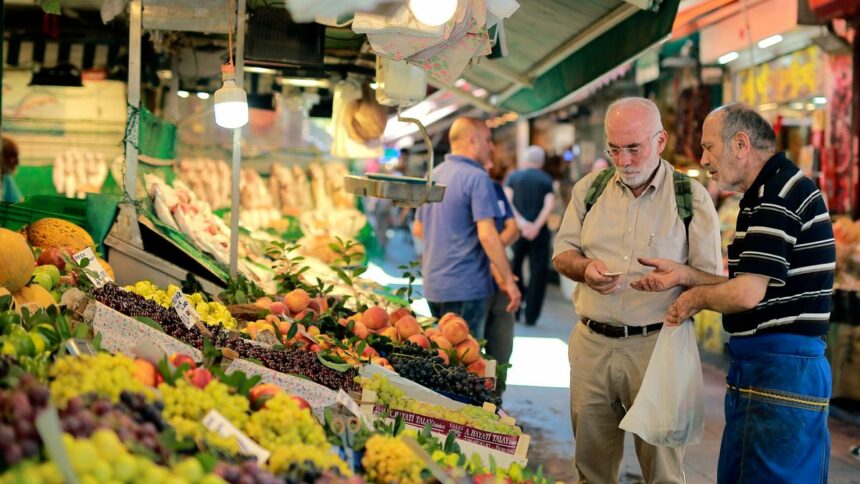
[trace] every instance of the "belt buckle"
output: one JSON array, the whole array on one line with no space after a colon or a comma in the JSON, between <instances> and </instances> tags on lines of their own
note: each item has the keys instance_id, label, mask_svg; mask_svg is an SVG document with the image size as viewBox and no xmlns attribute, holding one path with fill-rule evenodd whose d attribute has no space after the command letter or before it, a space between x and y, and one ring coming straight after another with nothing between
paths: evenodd
<instances>
[{"instance_id":1,"label":"belt buckle","mask_svg":"<svg viewBox=\"0 0 860 484\"><path fill-rule=\"evenodd\" d=\"M627 325L623 325L624 330L624 334L623 339L627 339L629 336L629 328Z\"/></svg>"}]
</instances>

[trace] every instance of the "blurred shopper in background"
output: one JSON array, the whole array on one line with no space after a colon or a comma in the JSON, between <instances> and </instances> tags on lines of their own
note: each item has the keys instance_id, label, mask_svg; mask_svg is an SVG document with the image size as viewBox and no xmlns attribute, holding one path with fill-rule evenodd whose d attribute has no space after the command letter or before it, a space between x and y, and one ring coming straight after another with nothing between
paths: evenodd
<instances>
[{"instance_id":1,"label":"blurred shopper in background","mask_svg":"<svg viewBox=\"0 0 860 484\"><path fill-rule=\"evenodd\" d=\"M424 279L424 292L432 314L437 318L449 312L457 313L466 320L474 338L483 339L486 320L495 287L490 268L491 263L496 268L502 281L499 288L510 297L508 310L513 312L520 303L520 292L514 278L494 220L500 214L492 181L485 168L492 155L491 131L484 121L476 118L462 117L454 121L449 132L451 152L433 171L432 181L447 186L445 196L441 202L421 205L417 210L413 233L424 241L424 252L422 258L422 271Z\"/></svg>"},{"instance_id":2,"label":"blurred shopper in background","mask_svg":"<svg viewBox=\"0 0 860 484\"><path fill-rule=\"evenodd\" d=\"M17 186L12 176L13 176L19 164L19 151L16 143L7 137L2 137L2 160L0 160L0 176L2 176L2 202L18 203L22 202L24 198Z\"/></svg>"},{"instance_id":3,"label":"blurred shopper in background","mask_svg":"<svg viewBox=\"0 0 860 484\"><path fill-rule=\"evenodd\" d=\"M541 147L533 145L529 147L525 158L519 162L520 168L509 175L506 185L510 190L513 205L516 212L517 224L523 236L513 245L513 272L519 279L519 286L523 295L525 323L530 326L535 325L541 313L547 282L549 265L550 233L546 223L555 206L556 199L553 190L553 179L543 170L546 154ZM523 272L523 264L527 257L529 264L529 276L526 281Z\"/></svg>"},{"instance_id":4,"label":"blurred shopper in background","mask_svg":"<svg viewBox=\"0 0 860 484\"><path fill-rule=\"evenodd\" d=\"M495 267L490 267L497 285L495 293L490 302L485 331L485 337L487 341L485 348L487 354L496 359L499 365L509 364L513 347L515 320L514 314L506 310L510 301L507 295L498 288L503 282L500 274ZM505 175L496 162L490 161L484 165L493 180L499 213L494 219L495 224L503 245L508 248L519 238L519 230L516 223L512 207L500 182ZM500 395L505 391L505 378L500 378L497 382L496 392Z\"/></svg>"}]
</instances>

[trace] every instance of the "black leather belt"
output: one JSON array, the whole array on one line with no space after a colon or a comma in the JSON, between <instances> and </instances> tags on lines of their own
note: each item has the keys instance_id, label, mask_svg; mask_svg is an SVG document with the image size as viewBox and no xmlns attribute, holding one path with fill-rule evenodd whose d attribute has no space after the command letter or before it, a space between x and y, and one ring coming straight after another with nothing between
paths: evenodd
<instances>
[{"instance_id":1,"label":"black leather belt","mask_svg":"<svg viewBox=\"0 0 860 484\"><path fill-rule=\"evenodd\" d=\"M580 321L590 329L595 332L604 336L612 338L626 338L632 336L646 336L660 330L663 326L663 322L642 326L638 326L616 325L598 322L585 318Z\"/></svg>"}]
</instances>

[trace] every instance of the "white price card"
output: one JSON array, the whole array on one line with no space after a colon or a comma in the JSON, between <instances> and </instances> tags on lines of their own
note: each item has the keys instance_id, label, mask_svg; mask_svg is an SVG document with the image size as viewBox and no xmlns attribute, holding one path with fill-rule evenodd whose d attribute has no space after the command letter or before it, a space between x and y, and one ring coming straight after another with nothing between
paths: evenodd
<instances>
[{"instance_id":1,"label":"white price card","mask_svg":"<svg viewBox=\"0 0 860 484\"><path fill-rule=\"evenodd\" d=\"M345 407L354 415L360 419L367 428L372 429L373 427L359 406L352 397L343 390L339 388L336 401Z\"/></svg>"},{"instance_id":2,"label":"white price card","mask_svg":"<svg viewBox=\"0 0 860 484\"><path fill-rule=\"evenodd\" d=\"M270 452L255 442L215 410L211 410L204 418L202 422L207 429L225 438L235 437L239 446L241 454L255 457L259 466L266 463L271 454Z\"/></svg>"},{"instance_id":3,"label":"white price card","mask_svg":"<svg viewBox=\"0 0 860 484\"><path fill-rule=\"evenodd\" d=\"M91 281L96 287L100 287L108 282L112 282L112 280L99 261L91 248L87 247L87 248L73 255L73 259L80 265L84 259L88 259L85 273Z\"/></svg>"},{"instance_id":4,"label":"white price card","mask_svg":"<svg viewBox=\"0 0 860 484\"><path fill-rule=\"evenodd\" d=\"M186 328L190 329L191 327L196 325L200 320L200 315L190 303L185 295L181 291L177 291L172 299L173 306Z\"/></svg>"}]
</instances>

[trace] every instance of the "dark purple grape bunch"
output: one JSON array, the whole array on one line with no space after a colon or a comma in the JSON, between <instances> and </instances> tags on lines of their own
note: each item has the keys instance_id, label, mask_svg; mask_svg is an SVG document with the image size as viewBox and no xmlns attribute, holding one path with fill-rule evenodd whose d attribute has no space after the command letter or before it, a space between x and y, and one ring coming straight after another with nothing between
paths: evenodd
<instances>
[{"instance_id":1,"label":"dark purple grape bunch","mask_svg":"<svg viewBox=\"0 0 860 484\"><path fill-rule=\"evenodd\" d=\"M0 390L0 455L3 463L2 468L7 469L26 459L37 457L41 451L42 443L35 425L35 420L39 412L45 408L49 399L49 389L30 374L26 374L21 378L17 387L6 390Z\"/></svg>"},{"instance_id":2,"label":"dark purple grape bunch","mask_svg":"<svg viewBox=\"0 0 860 484\"><path fill-rule=\"evenodd\" d=\"M453 365L447 366L434 350L427 350L410 343L399 347L389 355L389 362L400 375L435 391L447 393L461 397L460 399L472 404L481 405L486 402L498 405L502 402L499 397L486 388L484 379L470 372L461 365Z\"/></svg>"},{"instance_id":3,"label":"dark purple grape bunch","mask_svg":"<svg viewBox=\"0 0 860 484\"><path fill-rule=\"evenodd\" d=\"M214 473L230 484L279 484L283 481L260 467L252 460L248 460L239 465L223 462L219 462L214 469Z\"/></svg>"},{"instance_id":4,"label":"dark purple grape bunch","mask_svg":"<svg viewBox=\"0 0 860 484\"><path fill-rule=\"evenodd\" d=\"M108 429L113 431L125 445L132 447L142 447L159 457L161 463L167 463L170 453L161 443L158 437L159 432L168 427L161 417L159 407L160 403L147 403L143 395L126 391L121 394L121 402L115 405L109 399L92 394L75 397L69 400L65 409L60 411L60 417L63 430L77 438L89 438L97 429Z\"/></svg>"}]
</instances>

